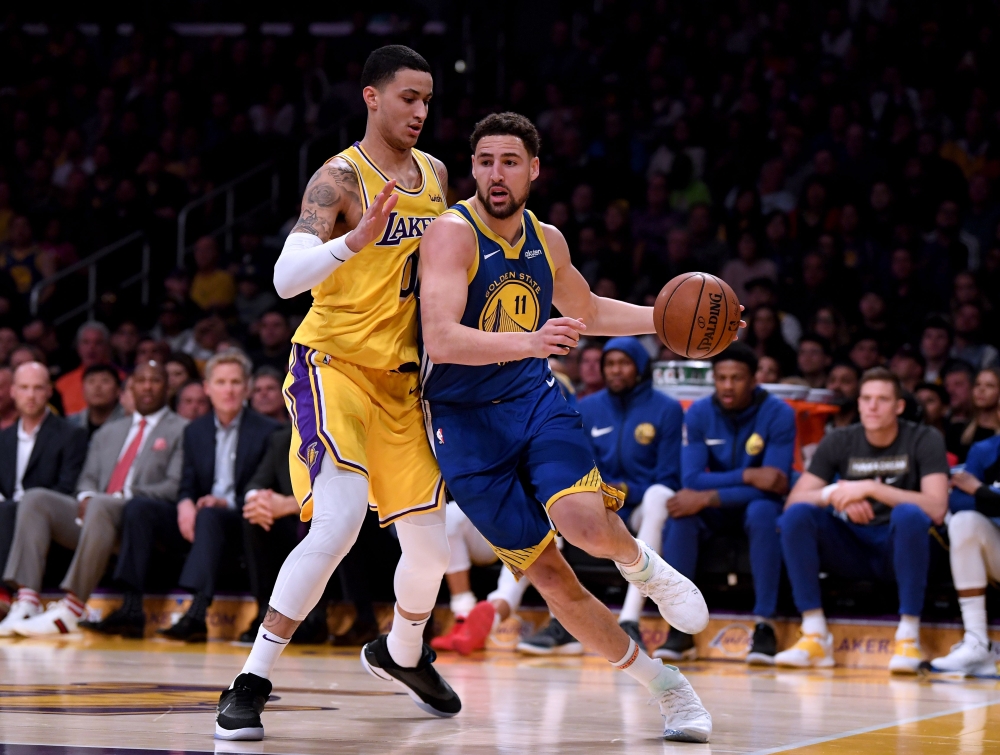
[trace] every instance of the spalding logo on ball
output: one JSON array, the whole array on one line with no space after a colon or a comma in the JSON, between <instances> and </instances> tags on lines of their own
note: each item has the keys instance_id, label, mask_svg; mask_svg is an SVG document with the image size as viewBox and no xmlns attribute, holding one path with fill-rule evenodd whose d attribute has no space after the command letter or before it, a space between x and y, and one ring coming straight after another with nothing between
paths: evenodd
<instances>
[{"instance_id":1,"label":"spalding logo on ball","mask_svg":"<svg viewBox=\"0 0 1000 755\"><path fill-rule=\"evenodd\" d=\"M654 324L658 337L672 352L693 359L706 359L724 351L736 337L741 317L740 304L734 292L726 282L708 273L694 272L677 276L667 283L657 297L654 307Z\"/></svg>"}]
</instances>

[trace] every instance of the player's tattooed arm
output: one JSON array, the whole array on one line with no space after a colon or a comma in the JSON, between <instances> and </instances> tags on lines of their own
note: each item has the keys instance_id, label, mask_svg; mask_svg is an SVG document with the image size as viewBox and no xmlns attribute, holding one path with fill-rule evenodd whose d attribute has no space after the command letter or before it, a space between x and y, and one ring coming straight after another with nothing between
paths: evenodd
<instances>
[{"instance_id":1,"label":"player's tattooed arm","mask_svg":"<svg viewBox=\"0 0 1000 755\"><path fill-rule=\"evenodd\" d=\"M358 180L354 170L342 160L334 159L317 170L309 181L303 196L299 220L292 229L291 233L309 233L325 241L342 234L354 227L363 213Z\"/></svg>"}]
</instances>

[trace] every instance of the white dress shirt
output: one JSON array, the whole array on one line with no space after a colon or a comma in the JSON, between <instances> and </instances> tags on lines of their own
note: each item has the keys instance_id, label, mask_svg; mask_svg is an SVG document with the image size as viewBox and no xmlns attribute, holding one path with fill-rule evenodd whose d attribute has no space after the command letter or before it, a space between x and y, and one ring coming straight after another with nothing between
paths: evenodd
<instances>
[{"instance_id":1,"label":"white dress shirt","mask_svg":"<svg viewBox=\"0 0 1000 755\"><path fill-rule=\"evenodd\" d=\"M146 425L141 445L136 456L136 460L142 452L153 433L156 426L169 410L166 405L155 413L148 415L143 415L138 412L133 413L131 426L119 452L117 459L120 460L131 444L139 431L140 422L145 419ZM135 461L128 472L123 491L115 496L127 499L132 497L131 486L134 474ZM98 491L81 491L76 498L81 501L98 494Z\"/></svg>"},{"instance_id":2,"label":"white dress shirt","mask_svg":"<svg viewBox=\"0 0 1000 755\"><path fill-rule=\"evenodd\" d=\"M235 464L239 430L243 414L242 409L228 426L223 426L216 415L215 420L216 433L215 444L215 471L211 495L226 500L228 508L236 508L235 489Z\"/></svg>"},{"instance_id":3,"label":"white dress shirt","mask_svg":"<svg viewBox=\"0 0 1000 755\"><path fill-rule=\"evenodd\" d=\"M47 408L42 419L30 433L23 429L23 419L18 419L17 424L17 447L15 481L13 492L13 501L19 502L24 495L23 478L33 451L38 433L49 413Z\"/></svg>"}]
</instances>

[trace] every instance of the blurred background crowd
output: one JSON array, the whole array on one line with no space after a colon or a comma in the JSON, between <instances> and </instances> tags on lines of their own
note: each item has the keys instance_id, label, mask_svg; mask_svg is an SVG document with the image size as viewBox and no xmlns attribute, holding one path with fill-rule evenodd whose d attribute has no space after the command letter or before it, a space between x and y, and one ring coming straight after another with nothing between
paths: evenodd
<instances>
[{"instance_id":1,"label":"blurred background crowd","mask_svg":"<svg viewBox=\"0 0 1000 755\"><path fill-rule=\"evenodd\" d=\"M566 235L576 265L600 295L648 304L670 276L698 269L727 279L747 308L746 340L760 360L758 383L792 380L834 390L849 421L854 396L839 387L836 366L889 367L919 403L913 410L944 433L954 462L1000 428L997 313L1000 306L1000 9L996 2L944 2L736 0L695 4L664 0L596 0L590 4L512 2L489 8L450 2L391 3L376 13L360 10L329 22L213 19L206 3L189 4L191 22L36 23L11 13L0 26L0 429L18 420L7 390L15 367L33 359L46 365L55 386L50 404L65 416L83 412L91 434L121 405L134 409L129 380L134 364L153 358L167 366L169 404L188 420L210 411L200 372L213 355L236 348L248 354L255 376L249 399L258 413L286 422L280 392L291 334L309 305L308 296L280 302L270 285L270 270L298 210L301 157L308 171L362 134L365 114L357 80L369 50L391 42L407 43L427 58L435 70L435 95L420 146L447 164L450 202L472 195L467 134L483 114L505 108L531 116L542 134L541 173L527 206ZM265 162L277 188L260 210L232 223L223 186ZM561 367L582 397L602 388L600 347L578 349ZM151 252L143 273L138 245L106 257L115 264L90 269L86 258L137 231Z\"/></svg>"}]
</instances>

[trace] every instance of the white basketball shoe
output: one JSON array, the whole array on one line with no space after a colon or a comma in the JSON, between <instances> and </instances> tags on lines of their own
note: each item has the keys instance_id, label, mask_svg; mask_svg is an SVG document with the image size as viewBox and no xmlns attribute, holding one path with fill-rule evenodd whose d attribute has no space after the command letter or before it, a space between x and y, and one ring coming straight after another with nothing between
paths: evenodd
<instances>
[{"instance_id":1,"label":"white basketball shoe","mask_svg":"<svg viewBox=\"0 0 1000 755\"><path fill-rule=\"evenodd\" d=\"M651 598L657 605L662 616L670 626L688 634L696 634L705 629L709 621L709 613L703 595L693 582L669 565L665 560L642 541L637 539L637 543L649 559L650 576L644 582L637 578L635 574L628 574L618 565L619 570L628 582L636 587L643 596Z\"/></svg>"}]
</instances>

